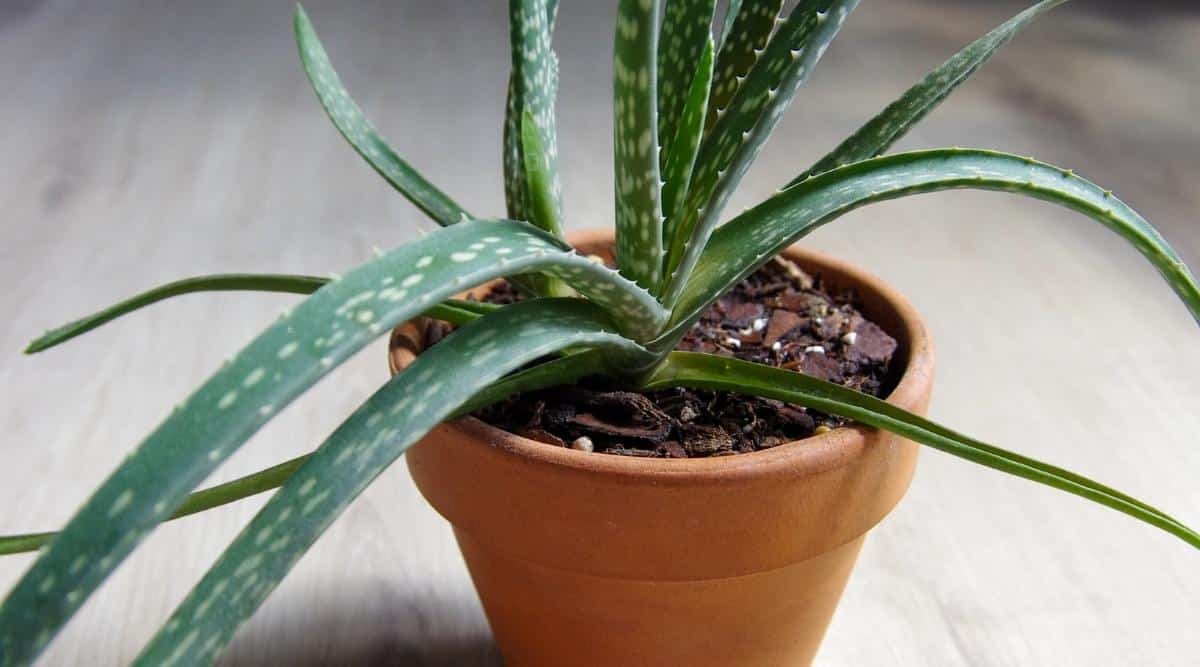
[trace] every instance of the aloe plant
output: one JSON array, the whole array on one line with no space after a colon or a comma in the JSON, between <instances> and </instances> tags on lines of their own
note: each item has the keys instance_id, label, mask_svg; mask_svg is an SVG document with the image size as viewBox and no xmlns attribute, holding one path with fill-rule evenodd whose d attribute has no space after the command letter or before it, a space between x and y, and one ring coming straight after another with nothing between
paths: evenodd
<instances>
[{"instance_id":1,"label":"aloe plant","mask_svg":"<svg viewBox=\"0 0 1200 667\"><path fill-rule=\"evenodd\" d=\"M160 522L279 487L137 659L143 665L208 664L323 531L368 484L436 424L522 391L555 386L600 373L637 390L690 386L775 398L844 416L977 463L1101 503L1200 547L1200 534L1150 505L1069 471L973 439L875 398L798 373L720 357L673 351L683 335L717 298L797 239L854 208L887 199L954 188L983 188L1043 199L1076 210L1122 236L1155 266L1193 315L1200 320L1200 285L1164 239L1138 214L1107 191L1068 171L1029 158L990 151L952 148L884 155L885 151L1030 21L1066 0L1045 0L1025 10L951 57L827 155L758 205L720 225L723 206L776 123L858 1L805 0L785 14L780 0L734 2L723 18L710 0L620 0L614 43L614 121L617 270L584 258L562 239L563 211L554 107L559 69L551 39L557 6L553 0L511 0L512 67L505 112L503 149L507 219L484 219L468 213L393 150L350 99L303 9L293 18L301 62L324 110L347 141L391 185L441 226L436 232L384 253L337 279L247 274L199 277L165 285L48 332L28 346L29 353L42 351L157 300L203 290L260 290L307 294L188 397L125 459L60 532L0 537L0 553L43 550L0 607L0 665L29 664L122 560ZM404 321L422 313L452 321L459 329L381 387L311 454L224 485L193 493L196 486L280 410L349 356ZM454 299L456 293L504 277L534 298L504 308Z\"/></svg>"}]
</instances>

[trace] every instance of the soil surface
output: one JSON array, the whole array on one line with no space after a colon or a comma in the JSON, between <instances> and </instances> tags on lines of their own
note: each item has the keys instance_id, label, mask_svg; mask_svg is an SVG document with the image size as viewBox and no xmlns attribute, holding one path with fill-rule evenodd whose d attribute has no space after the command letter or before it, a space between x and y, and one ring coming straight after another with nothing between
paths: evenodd
<instances>
[{"instance_id":1,"label":"soil surface","mask_svg":"<svg viewBox=\"0 0 1200 667\"><path fill-rule=\"evenodd\" d=\"M847 420L783 402L729 393L680 388L644 393L625 391L600 377L573 385L517 395L475 413L477 417L497 427L547 444L627 456L682 458L728 455L765 449L844 425ZM878 396L888 391L889 367L898 344L891 336L858 313L852 293L827 294L818 276L809 276L787 260L776 259L753 274L716 302L687 334L676 349L724 355L801 372ZM520 297L507 283L490 293L487 302L511 303ZM429 325L426 342L437 342L450 326L440 322Z\"/></svg>"}]
</instances>

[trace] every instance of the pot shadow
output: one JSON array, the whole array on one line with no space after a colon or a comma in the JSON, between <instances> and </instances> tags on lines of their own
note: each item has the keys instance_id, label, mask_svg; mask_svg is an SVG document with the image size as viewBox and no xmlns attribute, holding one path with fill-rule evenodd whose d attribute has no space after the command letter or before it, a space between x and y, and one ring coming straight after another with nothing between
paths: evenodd
<instances>
[{"instance_id":1,"label":"pot shadow","mask_svg":"<svg viewBox=\"0 0 1200 667\"><path fill-rule=\"evenodd\" d=\"M238 634L217 663L223 667L280 666L299 667L403 665L417 667L501 667L503 663L475 597L467 594L452 599L432 590L404 591L361 584L342 586L326 595L286 595L280 600L273 599Z\"/></svg>"}]
</instances>

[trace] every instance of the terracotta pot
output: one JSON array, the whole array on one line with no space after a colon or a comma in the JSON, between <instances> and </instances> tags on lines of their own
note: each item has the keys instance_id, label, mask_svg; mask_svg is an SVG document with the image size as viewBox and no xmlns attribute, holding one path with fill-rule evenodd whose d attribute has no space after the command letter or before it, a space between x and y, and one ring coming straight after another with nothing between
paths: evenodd
<instances>
[{"instance_id":1,"label":"terracotta pot","mask_svg":"<svg viewBox=\"0 0 1200 667\"><path fill-rule=\"evenodd\" d=\"M415 483L434 508L451 523L507 665L653 665L658 666L805 665L812 661L868 531L893 508L908 488L915 467L918 445L893 435L864 427L847 427L754 453L706 459L644 459L575 451L515 436L469 417L441 425L410 450L406 458ZM849 265L808 250L792 248L785 255L810 272L820 274L832 289L855 288L865 314L898 339L902 374L888 401L911 411L925 412L932 384L933 356L926 328L909 302L877 279ZM410 325L395 333L391 368L402 368L422 344L418 328ZM611 253L611 232L574 234L572 241L584 252Z\"/></svg>"}]
</instances>

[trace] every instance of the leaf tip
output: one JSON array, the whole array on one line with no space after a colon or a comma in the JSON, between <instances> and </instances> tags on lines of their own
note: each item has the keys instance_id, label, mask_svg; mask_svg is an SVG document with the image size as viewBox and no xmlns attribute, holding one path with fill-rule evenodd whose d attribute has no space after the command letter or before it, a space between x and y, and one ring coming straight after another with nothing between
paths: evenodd
<instances>
[{"instance_id":1,"label":"leaf tip","mask_svg":"<svg viewBox=\"0 0 1200 667\"><path fill-rule=\"evenodd\" d=\"M53 346L58 342L51 337L49 331L36 338L27 345L22 352L25 355L32 355L45 350Z\"/></svg>"}]
</instances>

